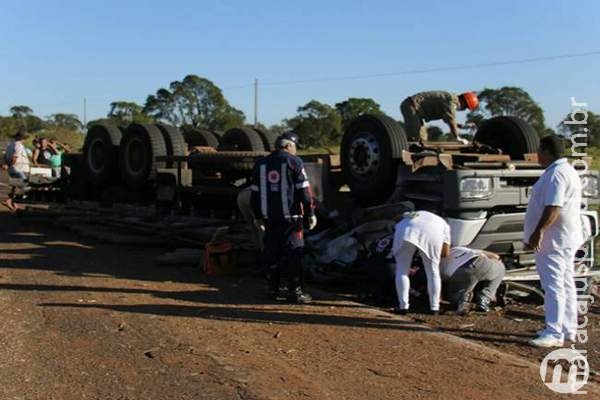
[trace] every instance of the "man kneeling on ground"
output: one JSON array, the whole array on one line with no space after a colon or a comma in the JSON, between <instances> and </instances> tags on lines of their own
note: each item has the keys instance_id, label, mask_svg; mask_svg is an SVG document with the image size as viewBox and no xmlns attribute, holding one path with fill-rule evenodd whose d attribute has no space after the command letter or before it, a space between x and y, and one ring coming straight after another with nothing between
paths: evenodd
<instances>
[{"instance_id":1,"label":"man kneeling on ground","mask_svg":"<svg viewBox=\"0 0 600 400\"><path fill-rule=\"evenodd\" d=\"M464 247L453 247L450 251L450 256L443 259L440 264L441 274L447 286L448 299L457 306L457 313L464 316L470 311L471 299L475 296L476 311L487 313L490 309L490 304L495 298L497 290L505 275L505 267L497 254L483 250L477 250ZM481 287L474 296L474 291L477 285Z\"/></svg>"}]
</instances>

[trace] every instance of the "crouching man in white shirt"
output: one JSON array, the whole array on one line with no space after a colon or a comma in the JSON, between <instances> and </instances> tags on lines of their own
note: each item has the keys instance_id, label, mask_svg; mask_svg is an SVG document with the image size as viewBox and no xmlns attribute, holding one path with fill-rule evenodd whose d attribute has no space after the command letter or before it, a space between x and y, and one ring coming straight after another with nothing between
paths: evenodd
<instances>
[{"instance_id":1,"label":"crouching man in white shirt","mask_svg":"<svg viewBox=\"0 0 600 400\"><path fill-rule=\"evenodd\" d=\"M583 235L581 223L581 182L578 174L563 156L565 148L562 138L555 135L550 135L541 139L538 151L538 161L546 169L533 187L526 213L524 225L524 241L527 246L535 251L536 266L544 293L545 329L535 338L529 342L532 346L545 347L561 347L565 339L573 341L577 330L577 299L574 277L574 262L576 251L583 243Z\"/></svg>"},{"instance_id":2,"label":"crouching man in white shirt","mask_svg":"<svg viewBox=\"0 0 600 400\"><path fill-rule=\"evenodd\" d=\"M396 224L395 229L392 250L396 263L395 281L399 307L396 311L399 314L407 314L409 307L409 295L410 287L409 272L414 254L417 250L421 257L427 278L427 284L431 314L439 314L441 290L441 281L439 265L441 259L448 256L450 249L450 228L444 219L430 212L424 211L406 213L401 221Z\"/></svg>"},{"instance_id":3,"label":"crouching man in white shirt","mask_svg":"<svg viewBox=\"0 0 600 400\"><path fill-rule=\"evenodd\" d=\"M471 301L475 296L476 312L489 312L491 302L495 300L496 293L505 275L505 267L497 254L483 250L477 250L458 246L451 249L449 257L442 259L440 266L442 278L447 289L447 296L450 301L457 306L457 314L466 315L471 310ZM480 287L478 291L474 293L476 286Z\"/></svg>"}]
</instances>

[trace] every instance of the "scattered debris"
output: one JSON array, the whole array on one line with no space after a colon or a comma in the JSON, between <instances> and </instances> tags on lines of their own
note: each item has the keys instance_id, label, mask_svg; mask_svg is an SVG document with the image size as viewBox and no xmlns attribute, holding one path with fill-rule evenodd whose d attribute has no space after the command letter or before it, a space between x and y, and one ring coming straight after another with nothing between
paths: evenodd
<instances>
[{"instance_id":1,"label":"scattered debris","mask_svg":"<svg viewBox=\"0 0 600 400\"><path fill-rule=\"evenodd\" d=\"M143 354L147 357L152 359L156 358L157 354L160 349L158 347L154 347L143 352Z\"/></svg>"}]
</instances>

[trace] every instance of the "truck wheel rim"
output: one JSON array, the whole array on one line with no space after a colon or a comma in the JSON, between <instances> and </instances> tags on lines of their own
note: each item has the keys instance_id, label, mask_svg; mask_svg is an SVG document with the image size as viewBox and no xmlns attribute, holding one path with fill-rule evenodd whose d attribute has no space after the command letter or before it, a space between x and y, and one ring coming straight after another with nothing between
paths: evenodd
<instances>
[{"instance_id":1,"label":"truck wheel rim","mask_svg":"<svg viewBox=\"0 0 600 400\"><path fill-rule=\"evenodd\" d=\"M128 143L127 152L127 157L126 157L129 170L132 174L136 175L141 173L146 165L146 154L144 146L141 140L135 138Z\"/></svg>"},{"instance_id":2,"label":"truck wheel rim","mask_svg":"<svg viewBox=\"0 0 600 400\"><path fill-rule=\"evenodd\" d=\"M88 156L88 163L91 171L97 174L102 172L105 166L106 161L105 156L103 141L99 138L94 138L89 145Z\"/></svg>"},{"instance_id":3,"label":"truck wheel rim","mask_svg":"<svg viewBox=\"0 0 600 400\"><path fill-rule=\"evenodd\" d=\"M349 159L351 168L355 175L367 177L373 174L377 171L380 160L380 151L379 144L375 137L368 133L362 133L355 137L350 146L350 155Z\"/></svg>"}]
</instances>

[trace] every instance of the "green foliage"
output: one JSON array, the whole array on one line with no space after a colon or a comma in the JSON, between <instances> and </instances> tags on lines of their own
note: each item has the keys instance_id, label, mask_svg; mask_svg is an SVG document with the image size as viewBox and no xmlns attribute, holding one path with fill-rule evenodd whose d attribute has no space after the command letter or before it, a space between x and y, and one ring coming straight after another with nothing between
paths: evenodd
<instances>
[{"instance_id":1,"label":"green foliage","mask_svg":"<svg viewBox=\"0 0 600 400\"><path fill-rule=\"evenodd\" d=\"M291 128L284 123L280 123L282 124L277 124L271 125L268 129L275 134L280 135L290 130L290 129Z\"/></svg>"},{"instance_id":2,"label":"green foliage","mask_svg":"<svg viewBox=\"0 0 600 400\"><path fill-rule=\"evenodd\" d=\"M35 136L40 137L44 137L49 139L53 139L68 146L72 152L82 151L81 150L83 146L85 135L77 131L69 129L64 127L56 126L49 126L38 132L36 132ZM29 140L31 140L34 135L30 135Z\"/></svg>"},{"instance_id":3,"label":"green foliage","mask_svg":"<svg viewBox=\"0 0 600 400\"><path fill-rule=\"evenodd\" d=\"M232 127L243 125L245 118L243 112L231 106L224 97L222 91L212 81L193 75L188 75L181 81L170 82L169 89L161 88L155 94L147 97L144 112L157 120L161 120L177 126L189 126L211 130L224 131Z\"/></svg>"},{"instance_id":4,"label":"green foliage","mask_svg":"<svg viewBox=\"0 0 600 400\"><path fill-rule=\"evenodd\" d=\"M32 140L36 137L44 137L57 140L69 146L74 152L83 146L84 135L78 132L82 126L76 115L72 114L61 113L53 114L45 121L33 114L33 111L29 106L14 106L10 108L10 116L0 116L0 139L9 139L13 137L16 132L20 130L26 133L26 142L31 146Z\"/></svg>"},{"instance_id":5,"label":"green foliage","mask_svg":"<svg viewBox=\"0 0 600 400\"><path fill-rule=\"evenodd\" d=\"M467 116L467 121L479 124L483 119L487 119L496 116L517 116L529 122L536 130L540 136L544 136L546 129L543 112L541 108L531 97L525 90L517 87L503 87L499 89L492 89L486 88L478 94L480 102L480 106L475 112L470 112Z\"/></svg>"},{"instance_id":6,"label":"green foliage","mask_svg":"<svg viewBox=\"0 0 600 400\"><path fill-rule=\"evenodd\" d=\"M98 119L92 120L88 122L87 123L85 128L88 129L92 126L96 124L104 123L105 124L109 124L117 126L123 126L124 128L128 124L124 122L116 119L110 118L100 118Z\"/></svg>"},{"instance_id":7,"label":"green foliage","mask_svg":"<svg viewBox=\"0 0 600 400\"><path fill-rule=\"evenodd\" d=\"M582 135L583 134L587 135L587 143L591 146L600 147L600 115L594 113L586 110L587 115L581 112L573 112L566 115L563 121L569 122L572 121L582 122L579 124L570 124L560 123L557 127L558 131L567 137L576 134ZM583 137L577 139L580 143L585 141Z\"/></svg>"},{"instance_id":8,"label":"green foliage","mask_svg":"<svg viewBox=\"0 0 600 400\"><path fill-rule=\"evenodd\" d=\"M13 117L12 116L8 117L0 116L0 138L9 138L13 136L20 129L22 129L23 125L21 120Z\"/></svg>"},{"instance_id":9,"label":"green foliage","mask_svg":"<svg viewBox=\"0 0 600 400\"><path fill-rule=\"evenodd\" d=\"M298 115L283 122L299 135L301 142L304 146L318 147L326 145L337 144L341 141L342 121L340 116L334 108L328 105L312 99L311 101L297 109Z\"/></svg>"},{"instance_id":10,"label":"green foliage","mask_svg":"<svg viewBox=\"0 0 600 400\"><path fill-rule=\"evenodd\" d=\"M108 119L113 121L117 125L127 125L131 123L141 123L143 124L152 122L152 117L144 113L143 107L134 102L120 101L115 101L110 103L110 110L107 115Z\"/></svg>"},{"instance_id":11,"label":"green foliage","mask_svg":"<svg viewBox=\"0 0 600 400\"><path fill-rule=\"evenodd\" d=\"M349 98L346 100L335 104L335 108L341 117L344 130L352 120L361 115L366 114L382 114L382 112L379 104L372 99L368 98Z\"/></svg>"},{"instance_id":12,"label":"green foliage","mask_svg":"<svg viewBox=\"0 0 600 400\"><path fill-rule=\"evenodd\" d=\"M47 123L54 127L61 128L65 128L72 131L78 131L82 129L83 125L79 119L77 115L73 114L61 113L51 114L47 119Z\"/></svg>"},{"instance_id":13,"label":"green foliage","mask_svg":"<svg viewBox=\"0 0 600 400\"><path fill-rule=\"evenodd\" d=\"M33 114L33 110L30 107L22 105L18 105L14 106L11 106L9 110L12 117L15 118L19 119L20 118L24 118Z\"/></svg>"},{"instance_id":14,"label":"green foliage","mask_svg":"<svg viewBox=\"0 0 600 400\"><path fill-rule=\"evenodd\" d=\"M588 147L586 150L586 154L587 152L588 156L592 157L592 164L589 169L596 170L600 170L600 147L596 146L597 147Z\"/></svg>"}]
</instances>

